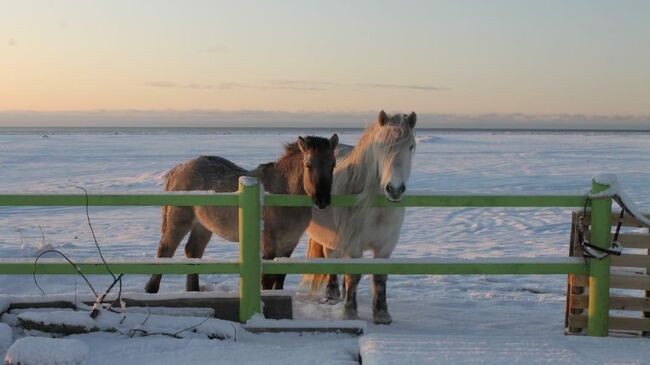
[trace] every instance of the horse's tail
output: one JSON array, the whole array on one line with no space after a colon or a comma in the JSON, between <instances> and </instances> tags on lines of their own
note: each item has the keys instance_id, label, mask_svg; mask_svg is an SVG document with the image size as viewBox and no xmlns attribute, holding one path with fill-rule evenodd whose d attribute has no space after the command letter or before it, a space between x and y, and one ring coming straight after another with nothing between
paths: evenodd
<instances>
[{"instance_id":1,"label":"horse's tail","mask_svg":"<svg viewBox=\"0 0 650 365\"><path fill-rule=\"evenodd\" d=\"M301 285L308 287L311 293L318 292L322 287L328 280L328 274L304 274ZM307 258L325 258L325 251L323 246L312 238L310 236L308 240Z\"/></svg>"},{"instance_id":2,"label":"horse's tail","mask_svg":"<svg viewBox=\"0 0 650 365\"><path fill-rule=\"evenodd\" d=\"M169 206L163 206L161 207L162 213L161 233L163 234L166 232L167 224L167 216L169 208ZM171 180L171 176L175 168L168 172L164 175L165 181L165 187L164 189L166 192L171 191L172 186Z\"/></svg>"}]
</instances>

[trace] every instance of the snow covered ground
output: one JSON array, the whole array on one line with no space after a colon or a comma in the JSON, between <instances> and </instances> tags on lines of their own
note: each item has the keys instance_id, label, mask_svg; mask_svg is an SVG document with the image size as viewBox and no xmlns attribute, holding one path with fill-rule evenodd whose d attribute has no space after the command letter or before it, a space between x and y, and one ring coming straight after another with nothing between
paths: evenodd
<instances>
[{"instance_id":1,"label":"snow covered ground","mask_svg":"<svg viewBox=\"0 0 650 365\"><path fill-rule=\"evenodd\" d=\"M650 210L650 133L591 133L445 132L419 131L413 173L408 191L504 193L584 193L590 186L591 177L603 173L617 174L620 183L642 210ZM80 192L71 186L83 186L91 192L161 192L164 173L175 164L202 154L223 156L249 169L281 154L281 144L313 131L289 130L205 130L73 131L8 132L0 129L0 190L4 192ZM368 333L380 338L409 338L414 335L429 335L423 346L438 349L446 340L471 336L476 351L467 351L467 357L440 356L441 363L477 363L477 358L486 356L480 346L511 344L505 347L515 362L527 359L514 354L524 345L536 346L542 338L549 351L528 351L528 357L544 355L550 363L564 361L567 350L585 354L579 347L607 348L610 355L626 351L628 363L636 357L632 349L650 348L646 339L625 339L623 347L619 339L593 339L569 340L563 335L565 276L391 276L388 283L388 303L395 323L389 326L368 325ZM542 257L567 255L571 212L565 209L443 209L409 208L395 257L407 258ZM131 339L105 334L74 336L90 345L89 363L173 363L179 350L195 362L219 359L219 363L261 362L328 363L352 362L359 351L357 340L342 336L248 335L236 342L150 337ZM73 259L92 259L97 257L82 207L0 207L0 258L32 258L46 246L61 249ZM154 258L160 229L160 209L90 207L91 219L106 258L133 259ZM319 304L318 300L298 291L293 308L297 319L337 319L342 305ZM39 281L46 292L56 294L85 290L80 278L40 276ZM30 277L0 276L0 293L16 295L39 294ZM204 290L237 293L239 280L231 275L201 276ZM206 257L234 259L238 256L237 244L214 237L206 251ZM363 278L358 295L362 320L371 320L369 281ZM184 291L185 278L178 276L163 277L162 292ZM142 291L146 277L130 276L124 278L127 292ZM342 143L354 144L361 131L339 131ZM299 276L288 277L288 289L298 290ZM99 288L109 285L107 277L90 277ZM305 245L301 243L294 257L304 257ZM638 360L650 358L650 352L638 352ZM312 132L329 137L333 130ZM584 359L599 361L598 356Z\"/></svg>"}]
</instances>

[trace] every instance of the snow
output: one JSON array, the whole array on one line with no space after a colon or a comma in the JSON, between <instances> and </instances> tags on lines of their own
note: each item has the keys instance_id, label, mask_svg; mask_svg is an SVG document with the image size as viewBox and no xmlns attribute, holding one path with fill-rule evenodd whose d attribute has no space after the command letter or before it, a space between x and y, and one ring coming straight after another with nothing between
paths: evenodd
<instances>
[{"instance_id":1,"label":"snow","mask_svg":"<svg viewBox=\"0 0 650 365\"><path fill-rule=\"evenodd\" d=\"M567 336L562 343L539 337L506 336L502 335L490 336L455 335L451 336L431 335L411 335L395 336L374 334L361 338L360 343L360 354L364 364L373 365L468 364L494 365L511 364L533 365L540 364L556 364L560 365L587 364L595 365L616 364L641 364L650 358L650 350L647 339L618 338L614 339L597 339L572 336Z\"/></svg>"},{"instance_id":2,"label":"snow","mask_svg":"<svg viewBox=\"0 0 650 365\"><path fill-rule=\"evenodd\" d=\"M239 179L239 183L247 187L252 187L257 185L259 181L257 178L253 177L245 176L241 176Z\"/></svg>"},{"instance_id":3,"label":"snow","mask_svg":"<svg viewBox=\"0 0 650 365\"><path fill-rule=\"evenodd\" d=\"M628 195L625 190L618 181L616 175L610 174L602 174L594 178L594 182L609 186L607 189L601 192L589 195L591 199L606 197L618 197L630 214L643 225L650 228L650 219L646 217L642 211L638 208L636 204Z\"/></svg>"},{"instance_id":4,"label":"snow","mask_svg":"<svg viewBox=\"0 0 650 365\"><path fill-rule=\"evenodd\" d=\"M294 319L290 320L287 319L283 320L266 319L262 316L258 314L245 323L244 328L252 327L263 328L272 328L279 329L283 328L302 329L318 328L329 329L360 329L361 331L365 331L367 326L365 321L351 320L329 321L325 322L321 320L298 320Z\"/></svg>"},{"instance_id":5,"label":"snow","mask_svg":"<svg viewBox=\"0 0 650 365\"><path fill-rule=\"evenodd\" d=\"M419 130L411 180L407 187L409 195L432 191L437 194L582 194L590 188L592 178L601 173L615 174L628 196L642 211L650 209L650 133L560 133L436 132ZM466 337L471 341L485 340L496 346L518 340L534 349L539 342L548 346L548 363L561 362L568 344L584 359L595 359L607 352L618 359L642 362L648 357L636 344L647 344L647 339L598 339L563 336L566 276L390 276L387 285L388 305L394 321L389 327L372 325L370 279L364 274L358 292L360 320L367 322L366 335L405 338L409 336ZM72 185L85 187L91 193L160 193L163 189L164 174L177 163L202 155L220 155L248 169L282 154L282 144L306 133L302 130L234 130L226 134L177 130L155 131L144 135L122 130L117 134L91 132L49 133L50 139L33 132L3 134L0 129L0 186L3 193L29 193L42 192L80 194ZM413 260L443 259L486 260L520 257L535 259L567 256L572 209L487 208L409 208L394 258ZM278 334L254 335L238 331L236 341L216 341L194 336L182 339L155 336L134 338L108 333L72 336L90 347L88 364L163 364L220 362L226 364L256 363L265 365L289 363L352 363L359 352L358 339L349 336ZM39 225L43 228L47 243L69 255L73 261L98 260L83 207L0 207L0 259L32 258L42 241ZM90 207L90 216L105 257L110 260L153 260L160 235L160 207ZM300 320L339 320L343 303L321 304L319 299L299 291L300 276L288 275L285 288L297 291L294 302L294 316ZM81 297L89 293L80 277L38 275L39 282L47 293ZM0 276L0 295L30 296L39 294L30 275L22 276ZM201 275L201 287L212 295L235 294L239 291L236 275ZM205 258L217 260L236 260L239 256L238 245L214 236L206 249ZM162 279L161 296L185 291L185 276L168 274ZM147 276L127 275L124 279L124 292L142 293ZM360 131L338 131L341 143L354 144ZM111 278L104 276L88 277L101 292L110 284ZM457 354L456 363L472 363L475 353ZM304 237L292 257L305 258L306 241ZM310 131L328 137L334 130ZM5 314L1 320L10 322L15 314ZM183 257L182 245L176 255ZM632 232L646 232L633 227Z\"/></svg>"},{"instance_id":6,"label":"snow","mask_svg":"<svg viewBox=\"0 0 650 365\"><path fill-rule=\"evenodd\" d=\"M6 352L13 342L13 331L11 327L5 323L0 323L0 358L4 358Z\"/></svg>"},{"instance_id":7,"label":"snow","mask_svg":"<svg viewBox=\"0 0 650 365\"><path fill-rule=\"evenodd\" d=\"M74 339L60 339L37 337L25 337L16 341L8 350L5 359L5 364L18 365L80 365L85 364L89 354L89 348L84 342Z\"/></svg>"},{"instance_id":8,"label":"snow","mask_svg":"<svg viewBox=\"0 0 650 365\"><path fill-rule=\"evenodd\" d=\"M121 314L106 311L102 311L97 318L92 319L87 311L71 311L28 311L18 315L18 321L25 320L46 325L55 324L62 324L84 328L88 332L102 331L117 332L123 334L128 334L134 331L145 331L149 333L160 333L173 334L183 338L196 336L209 338L228 339L234 338L239 325L231 322L208 317L204 318L152 314L136 312L127 314L124 321Z\"/></svg>"}]
</instances>

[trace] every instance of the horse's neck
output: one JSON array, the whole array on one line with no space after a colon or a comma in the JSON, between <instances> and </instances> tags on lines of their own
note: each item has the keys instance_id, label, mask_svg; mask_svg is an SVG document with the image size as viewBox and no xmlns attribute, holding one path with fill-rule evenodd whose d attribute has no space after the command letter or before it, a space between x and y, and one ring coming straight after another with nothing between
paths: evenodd
<instances>
[{"instance_id":1,"label":"horse's neck","mask_svg":"<svg viewBox=\"0 0 650 365\"><path fill-rule=\"evenodd\" d=\"M364 198L367 194L374 196L377 192L379 188L379 179L378 172L375 166L377 162L373 160L372 156L368 155L371 151L367 150L358 150L350 152L339 165L335 174L336 186L336 193L341 194L361 194L360 198Z\"/></svg>"},{"instance_id":2,"label":"horse's neck","mask_svg":"<svg viewBox=\"0 0 650 365\"><path fill-rule=\"evenodd\" d=\"M251 175L258 177L262 182L266 191L278 194L305 194L303 183L303 175L302 158L300 154L294 154L283 157L277 161L258 166L255 170L251 171Z\"/></svg>"}]
</instances>

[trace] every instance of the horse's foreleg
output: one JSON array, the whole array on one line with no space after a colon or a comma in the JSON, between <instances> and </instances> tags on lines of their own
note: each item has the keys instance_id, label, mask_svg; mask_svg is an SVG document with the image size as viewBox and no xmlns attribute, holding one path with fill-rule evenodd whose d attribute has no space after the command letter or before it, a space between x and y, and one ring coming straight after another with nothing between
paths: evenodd
<instances>
[{"instance_id":1,"label":"horse's foreleg","mask_svg":"<svg viewBox=\"0 0 650 365\"><path fill-rule=\"evenodd\" d=\"M199 223L195 223L192 229L185 248L185 256L188 258L201 258L208 243L212 235L212 232ZM186 278L186 291L200 291L199 280L199 274L188 274Z\"/></svg>"},{"instance_id":2,"label":"horse's foreleg","mask_svg":"<svg viewBox=\"0 0 650 365\"><path fill-rule=\"evenodd\" d=\"M358 284L361 278L361 275L357 275L345 274L344 291L344 306L342 319L349 320L358 319L357 302L356 295Z\"/></svg>"},{"instance_id":3,"label":"horse's foreleg","mask_svg":"<svg viewBox=\"0 0 650 365\"><path fill-rule=\"evenodd\" d=\"M338 277L336 274L330 274L328 278L328 282L326 288L326 302L333 304L339 301L341 295L339 286Z\"/></svg>"},{"instance_id":4,"label":"horse's foreleg","mask_svg":"<svg viewBox=\"0 0 650 365\"><path fill-rule=\"evenodd\" d=\"M372 281L373 315L373 322L376 324L384 324L386 325L391 323L392 319L387 306L386 284L388 275L382 274L372 274ZM383 251L374 250L374 258L389 258L392 252L392 248Z\"/></svg>"},{"instance_id":5,"label":"horse's foreleg","mask_svg":"<svg viewBox=\"0 0 650 365\"><path fill-rule=\"evenodd\" d=\"M386 283L388 275L372 274L373 282L372 280L373 304L373 320L375 324L390 324L392 320L387 308L386 291Z\"/></svg>"},{"instance_id":6,"label":"horse's foreleg","mask_svg":"<svg viewBox=\"0 0 650 365\"><path fill-rule=\"evenodd\" d=\"M190 207L188 212L187 208L169 207L166 215L162 219L167 221L163 223L164 230L157 251L157 258L172 258L181 241L191 228L193 220L193 213ZM145 286L146 293L158 293L162 274L153 274Z\"/></svg>"},{"instance_id":7,"label":"horse's foreleg","mask_svg":"<svg viewBox=\"0 0 650 365\"><path fill-rule=\"evenodd\" d=\"M325 297L327 303L334 304L338 302L340 298L341 294L339 286L338 278L337 274L330 274L328 277L328 282L326 288L326 299ZM324 255L326 258L330 258L332 254L332 250L325 248L324 251Z\"/></svg>"}]
</instances>

